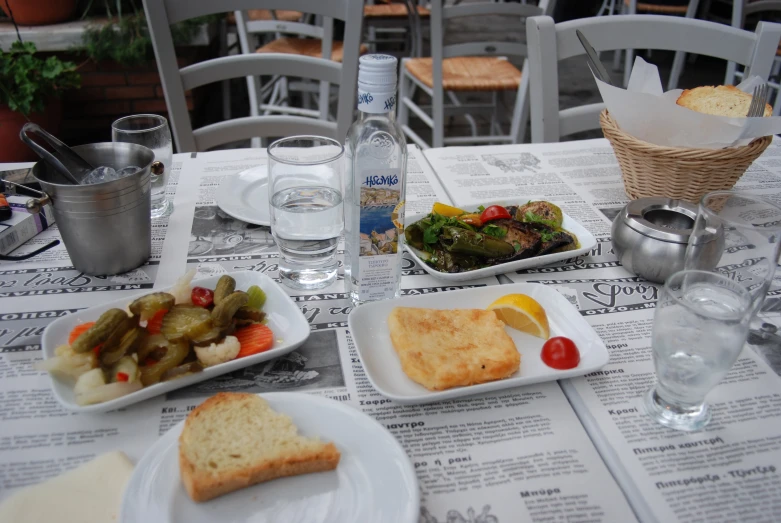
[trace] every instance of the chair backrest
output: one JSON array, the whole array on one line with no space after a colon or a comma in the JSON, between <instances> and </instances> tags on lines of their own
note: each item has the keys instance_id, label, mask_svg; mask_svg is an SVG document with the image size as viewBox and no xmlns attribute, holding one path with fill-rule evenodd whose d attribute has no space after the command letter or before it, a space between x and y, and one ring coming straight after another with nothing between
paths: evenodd
<instances>
[{"instance_id":1,"label":"chair backrest","mask_svg":"<svg viewBox=\"0 0 781 523\"><path fill-rule=\"evenodd\" d=\"M781 0L756 0L749 2L743 0L742 15L742 26L745 26L746 17L760 13L774 12L781 13Z\"/></svg>"},{"instance_id":2,"label":"chair backrest","mask_svg":"<svg viewBox=\"0 0 781 523\"><path fill-rule=\"evenodd\" d=\"M529 48L529 65L532 142L558 142L560 137L587 130L599 129L599 114L604 104L592 104L559 111L558 61L586 54L574 31L580 29L597 51L615 50L629 48L681 51L715 57L745 65L751 75L768 78L781 36L781 24L760 22L755 33L708 21L659 15L620 15L616 16L581 19L555 24L552 18L545 16L527 18L527 40Z\"/></svg>"},{"instance_id":3,"label":"chair backrest","mask_svg":"<svg viewBox=\"0 0 781 523\"><path fill-rule=\"evenodd\" d=\"M343 141L353 117L362 24L363 0L225 0L217 2L210 0L143 0L144 7L175 139L179 152L207 150L218 145L258 136L262 137L316 133ZM344 57L341 64L320 58L283 54L245 54L221 57L201 62L179 69L169 25L188 19L221 12L246 10L251 8L284 9L299 11L345 21ZM233 78L262 74L301 77L340 85L336 123L298 116L250 116L212 124L193 130L185 101L185 91L207 84Z\"/></svg>"}]
</instances>

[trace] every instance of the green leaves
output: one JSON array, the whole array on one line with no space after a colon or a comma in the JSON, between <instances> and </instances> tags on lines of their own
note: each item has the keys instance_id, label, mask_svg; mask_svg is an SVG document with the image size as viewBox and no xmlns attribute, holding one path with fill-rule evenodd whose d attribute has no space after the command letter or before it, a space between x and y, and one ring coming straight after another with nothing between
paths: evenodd
<instances>
[{"instance_id":1,"label":"green leaves","mask_svg":"<svg viewBox=\"0 0 781 523\"><path fill-rule=\"evenodd\" d=\"M14 42L8 52L0 54L0 104L5 104L13 111L28 115L32 112L41 112L50 98L61 95L63 90L79 87L81 79L74 63L61 60L54 55L44 59L36 55L36 45L31 42Z\"/></svg>"},{"instance_id":2,"label":"green leaves","mask_svg":"<svg viewBox=\"0 0 781 523\"><path fill-rule=\"evenodd\" d=\"M533 223L539 223L545 225L549 227L556 228L558 224L554 221L545 219L541 216L536 214L531 211L527 211L524 215L524 222Z\"/></svg>"},{"instance_id":3,"label":"green leaves","mask_svg":"<svg viewBox=\"0 0 781 523\"><path fill-rule=\"evenodd\" d=\"M507 230L504 228L490 223L482 228L481 232L482 232L489 236L500 239L504 238L507 234Z\"/></svg>"}]
</instances>

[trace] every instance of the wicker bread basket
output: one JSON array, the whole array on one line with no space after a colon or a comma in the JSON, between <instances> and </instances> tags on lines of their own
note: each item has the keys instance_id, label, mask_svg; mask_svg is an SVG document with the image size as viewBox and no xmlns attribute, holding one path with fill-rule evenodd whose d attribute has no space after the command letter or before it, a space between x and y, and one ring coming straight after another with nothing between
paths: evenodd
<instances>
[{"instance_id":1,"label":"wicker bread basket","mask_svg":"<svg viewBox=\"0 0 781 523\"><path fill-rule=\"evenodd\" d=\"M662 196L697 203L703 195L711 191L731 189L751 164L762 154L772 141L771 136L756 139L745 146L721 149L705 149L661 146L642 141L622 131L605 109L600 116L600 122L605 137L610 141L620 166L627 195L632 199L654 196Z\"/></svg>"}]
</instances>

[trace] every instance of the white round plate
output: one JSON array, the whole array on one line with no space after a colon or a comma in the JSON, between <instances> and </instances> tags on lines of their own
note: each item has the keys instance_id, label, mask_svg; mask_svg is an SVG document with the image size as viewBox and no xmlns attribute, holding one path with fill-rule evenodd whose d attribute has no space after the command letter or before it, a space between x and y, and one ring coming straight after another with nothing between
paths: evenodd
<instances>
[{"instance_id":1,"label":"white round plate","mask_svg":"<svg viewBox=\"0 0 781 523\"><path fill-rule=\"evenodd\" d=\"M135 468L124 494L120 516L121 523L142 523L164 521L172 523L229 522L278 523L417 523L419 516L419 488L414 470L404 450L384 427L360 411L332 400L307 394L282 392L262 394L274 410L290 415L303 436L318 436L324 441L333 441L342 454L337 470L278 479L262 483L201 503L195 503L190 499L181 483L178 462L178 440L184 422L180 422L153 444Z\"/></svg>"},{"instance_id":2,"label":"white round plate","mask_svg":"<svg viewBox=\"0 0 781 523\"><path fill-rule=\"evenodd\" d=\"M243 171L235 175L225 177L218 188L216 195L217 205L226 213L232 217L248 223L266 226L270 226L267 165L263 164Z\"/></svg>"}]
</instances>

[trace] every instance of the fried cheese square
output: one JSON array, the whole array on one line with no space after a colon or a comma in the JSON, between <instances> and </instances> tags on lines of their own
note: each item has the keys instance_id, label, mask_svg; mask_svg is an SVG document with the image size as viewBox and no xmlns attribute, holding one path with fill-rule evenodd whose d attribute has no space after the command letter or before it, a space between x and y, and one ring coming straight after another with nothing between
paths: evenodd
<instances>
[{"instance_id":1,"label":"fried cheese square","mask_svg":"<svg viewBox=\"0 0 781 523\"><path fill-rule=\"evenodd\" d=\"M519 369L521 357L511 337L505 332L504 325L493 312L479 309L464 309L440 310L420 308L395 307L389 316L388 323L392 343L400 359L402 368L409 378L430 390L443 390L455 387L472 385L507 378Z\"/></svg>"}]
</instances>

